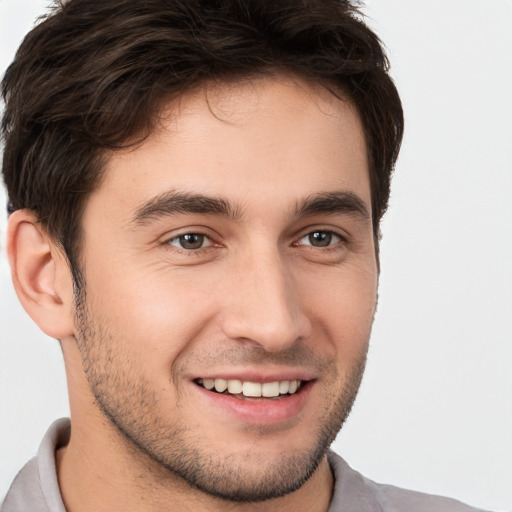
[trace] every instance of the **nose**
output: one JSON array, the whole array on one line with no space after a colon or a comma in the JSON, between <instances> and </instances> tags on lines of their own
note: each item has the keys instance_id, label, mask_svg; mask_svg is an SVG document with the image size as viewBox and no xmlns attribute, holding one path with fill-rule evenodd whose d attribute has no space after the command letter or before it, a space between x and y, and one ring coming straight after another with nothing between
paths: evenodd
<instances>
[{"instance_id":1,"label":"nose","mask_svg":"<svg viewBox=\"0 0 512 512\"><path fill-rule=\"evenodd\" d=\"M231 288L226 295L226 306L223 313L223 332L231 339L249 341L259 345L269 352L282 351L310 335L311 329L310 319L302 306L298 285L289 267L276 250L269 254L254 254L241 260L232 271Z\"/></svg>"}]
</instances>

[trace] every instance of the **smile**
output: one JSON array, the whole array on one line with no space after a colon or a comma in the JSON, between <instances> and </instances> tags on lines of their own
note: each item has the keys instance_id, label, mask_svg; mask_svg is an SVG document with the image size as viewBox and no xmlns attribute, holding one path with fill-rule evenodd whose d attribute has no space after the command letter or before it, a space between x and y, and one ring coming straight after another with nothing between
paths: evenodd
<instances>
[{"instance_id":1,"label":"smile","mask_svg":"<svg viewBox=\"0 0 512 512\"><path fill-rule=\"evenodd\" d=\"M200 379L194 381L200 386L210 391L222 394L229 395L242 399L245 398L277 398L283 396L289 396L295 394L302 387L303 380L289 380L260 383L233 379L226 380L221 378L211 379Z\"/></svg>"}]
</instances>

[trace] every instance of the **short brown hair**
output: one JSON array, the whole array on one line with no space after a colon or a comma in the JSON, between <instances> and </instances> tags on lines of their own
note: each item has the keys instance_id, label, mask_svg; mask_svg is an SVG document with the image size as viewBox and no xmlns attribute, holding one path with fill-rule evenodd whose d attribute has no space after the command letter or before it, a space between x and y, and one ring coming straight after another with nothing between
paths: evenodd
<instances>
[{"instance_id":1,"label":"short brown hair","mask_svg":"<svg viewBox=\"0 0 512 512\"><path fill-rule=\"evenodd\" d=\"M26 36L2 81L2 93L5 103L2 132L5 145L2 171L7 188L10 210L25 208L34 211L47 230L65 250L78 286L80 278L77 266L81 228L81 216L86 199L100 181L106 150L116 150L150 135L162 98L176 98L190 88L211 80L229 80L284 70L323 84L332 90L343 90L357 107L364 127L369 158L373 221L376 236L389 199L390 179L403 135L403 113L398 93L388 73L388 62L379 39L364 23L360 11L346 0L69 0L56 3L48 15Z\"/></svg>"}]
</instances>

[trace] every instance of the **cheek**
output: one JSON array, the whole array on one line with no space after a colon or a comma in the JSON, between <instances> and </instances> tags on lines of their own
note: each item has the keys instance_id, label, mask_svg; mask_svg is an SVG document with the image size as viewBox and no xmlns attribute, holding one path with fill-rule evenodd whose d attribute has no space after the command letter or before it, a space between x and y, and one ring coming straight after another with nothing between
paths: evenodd
<instances>
[{"instance_id":1,"label":"cheek","mask_svg":"<svg viewBox=\"0 0 512 512\"><path fill-rule=\"evenodd\" d=\"M168 368L184 349L206 328L215 310L216 296L194 279L175 272L167 272L155 273L144 268L130 273L115 269L111 271L108 276L103 273L87 275L87 287L94 295L87 298L94 311L100 315L112 338L123 344L123 348L129 347L132 356L145 365Z\"/></svg>"},{"instance_id":2,"label":"cheek","mask_svg":"<svg viewBox=\"0 0 512 512\"><path fill-rule=\"evenodd\" d=\"M326 334L332 349L338 357L349 360L359 357L362 351L366 349L370 334L376 306L377 294L377 273L370 266L368 270L363 269L352 272L346 272L342 269L333 273L328 279L317 279L309 288L308 299L310 306L311 316L314 322L321 331Z\"/></svg>"}]
</instances>

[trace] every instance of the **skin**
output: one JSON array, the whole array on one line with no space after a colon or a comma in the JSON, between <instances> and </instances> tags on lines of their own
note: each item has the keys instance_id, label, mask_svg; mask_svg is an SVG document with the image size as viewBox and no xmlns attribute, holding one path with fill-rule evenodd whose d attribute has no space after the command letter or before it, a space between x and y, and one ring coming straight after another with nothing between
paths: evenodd
<instances>
[{"instance_id":1,"label":"skin","mask_svg":"<svg viewBox=\"0 0 512 512\"><path fill-rule=\"evenodd\" d=\"M12 214L10 259L15 273L22 275L23 247L30 244L49 255L28 277L17 279L19 289L39 286L37 298L21 300L46 332L61 339L68 378L72 424L71 442L58 452L58 477L66 507L72 512L95 510L270 510L319 511L328 509L334 483L324 454L348 414L362 377L376 301L378 275L371 215L370 188L364 136L359 118L353 106L319 87L286 75L240 83L217 85L190 92L163 114L161 125L140 147L109 156L103 181L87 202L83 217L82 269L86 283L76 309L69 272L60 251L26 212ZM301 379L306 381L298 407L286 406L286 400L260 403L257 415L238 414L196 384L197 378L218 376L263 381ZM226 212L189 211L191 196L197 205L197 195L222 200ZM183 248L183 234L204 235L201 248ZM324 207L312 205L319 196L328 196ZM181 211L172 210L176 200L187 199ZM314 232L326 243L318 245Z\"/></svg>"}]
</instances>

